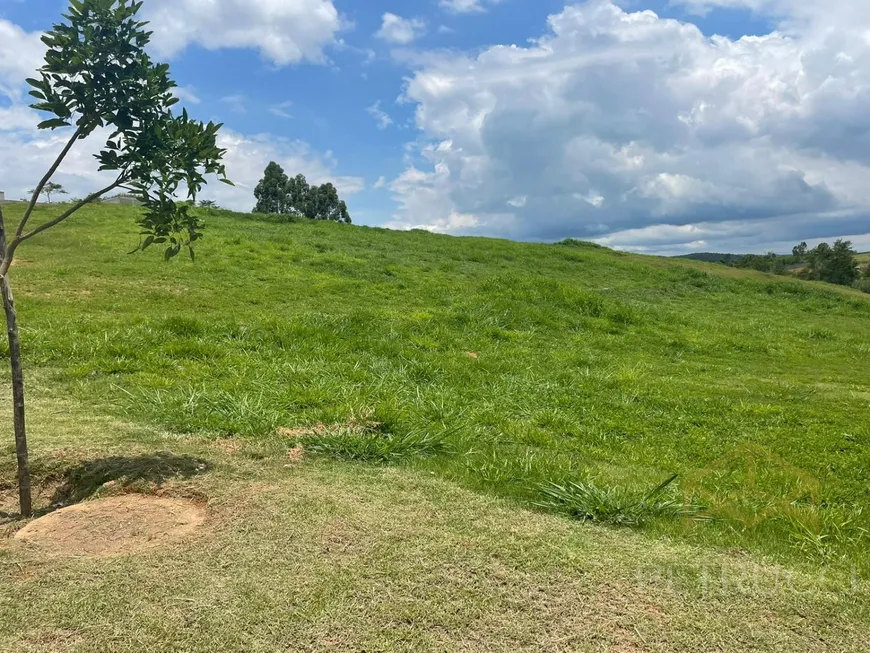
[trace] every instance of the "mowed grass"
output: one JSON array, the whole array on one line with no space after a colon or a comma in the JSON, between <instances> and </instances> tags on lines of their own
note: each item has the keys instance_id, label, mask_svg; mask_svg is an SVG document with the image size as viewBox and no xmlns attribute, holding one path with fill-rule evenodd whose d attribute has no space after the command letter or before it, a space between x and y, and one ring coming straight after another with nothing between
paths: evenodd
<instances>
[{"instance_id":1,"label":"mowed grass","mask_svg":"<svg viewBox=\"0 0 870 653\"><path fill-rule=\"evenodd\" d=\"M518 507L508 500L462 488L454 482L412 468L310 458L289 459L277 440L233 440L167 433L97 414L79 402L55 396L52 382L31 374L31 411L38 510L47 508L54 488L95 499L134 491L193 498L207 506L206 522L197 535L161 548L113 558L52 555L4 536L20 525L1 514L14 505L14 489L0 477L0 651L23 653L159 653L316 651L625 652L865 651L870 635L870 586L863 580L794 570L688 544L653 541L639 533L586 524ZM4 406L0 418L11 418Z\"/></svg>"},{"instance_id":2,"label":"mowed grass","mask_svg":"<svg viewBox=\"0 0 870 653\"><path fill-rule=\"evenodd\" d=\"M294 448L300 439L285 434L326 427L326 440L308 445L341 458L394 463L530 509L616 523L641 523L645 536L681 540L688 544L750 551L790 565L869 574L870 484L870 299L858 292L701 263L627 255L583 244L549 245L460 238L309 222L275 223L223 212L206 215L208 230L194 264L183 258L165 263L157 250L129 256L136 243L133 208L98 206L22 247L14 271L28 370L44 370L47 386L107 414L198 438L233 438ZM640 520L620 519L674 473L679 477L654 499L671 507ZM577 490L571 500L552 502L552 487ZM16 204L3 209L16 217Z\"/></svg>"}]
</instances>

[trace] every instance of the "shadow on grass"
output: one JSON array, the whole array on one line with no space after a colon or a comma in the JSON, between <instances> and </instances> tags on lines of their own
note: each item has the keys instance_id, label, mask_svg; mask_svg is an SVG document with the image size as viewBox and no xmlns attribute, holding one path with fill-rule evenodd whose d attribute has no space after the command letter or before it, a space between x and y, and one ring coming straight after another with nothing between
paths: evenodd
<instances>
[{"instance_id":1,"label":"shadow on grass","mask_svg":"<svg viewBox=\"0 0 870 653\"><path fill-rule=\"evenodd\" d=\"M79 462L70 467L68 461L59 460L56 464L44 467L37 462L32 470L32 479L35 508L34 515L38 517L58 509L87 499L108 483L113 483L120 489L145 491L164 485L167 481L191 478L209 471L212 466L209 461L187 455L177 455L166 451L132 456L114 456ZM16 476L4 473L0 483L0 489L17 497L16 485L8 482ZM18 518L18 513L0 511L0 520L13 520ZM50 496L47 501L36 502L40 495L47 496L46 491Z\"/></svg>"}]
</instances>

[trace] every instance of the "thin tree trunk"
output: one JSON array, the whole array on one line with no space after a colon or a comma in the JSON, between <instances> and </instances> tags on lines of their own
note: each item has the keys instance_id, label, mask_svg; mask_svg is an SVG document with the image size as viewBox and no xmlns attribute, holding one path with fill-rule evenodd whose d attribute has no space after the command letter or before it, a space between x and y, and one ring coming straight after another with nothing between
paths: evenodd
<instances>
[{"instance_id":1,"label":"thin tree trunk","mask_svg":"<svg viewBox=\"0 0 870 653\"><path fill-rule=\"evenodd\" d=\"M20 511L22 517L30 517L32 513L32 504L29 461L25 421L25 391L17 317L11 288L8 275L0 279L0 290L6 317L12 377L14 427L17 459Z\"/></svg>"},{"instance_id":2,"label":"thin tree trunk","mask_svg":"<svg viewBox=\"0 0 870 653\"><path fill-rule=\"evenodd\" d=\"M23 517L30 517L32 513L32 503L30 479L30 472L25 420L25 391L17 317L12 290L9 282L7 266L6 272L0 279L0 291L6 319L12 377L13 403L13 415L17 460L20 512ZM0 259L6 264L6 259L11 253L8 251L4 216L0 207Z\"/></svg>"}]
</instances>

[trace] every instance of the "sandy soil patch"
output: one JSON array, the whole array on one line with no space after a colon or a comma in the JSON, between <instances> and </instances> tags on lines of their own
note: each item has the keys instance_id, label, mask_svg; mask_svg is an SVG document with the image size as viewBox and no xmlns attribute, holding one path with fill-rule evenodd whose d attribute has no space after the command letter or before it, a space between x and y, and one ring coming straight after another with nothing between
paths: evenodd
<instances>
[{"instance_id":1,"label":"sandy soil patch","mask_svg":"<svg viewBox=\"0 0 870 653\"><path fill-rule=\"evenodd\" d=\"M111 556L128 554L159 547L179 540L196 532L205 521L206 512L203 507L187 500L143 495L125 495L77 504L49 514L32 522L16 533L15 539L49 553L60 555Z\"/></svg>"}]
</instances>

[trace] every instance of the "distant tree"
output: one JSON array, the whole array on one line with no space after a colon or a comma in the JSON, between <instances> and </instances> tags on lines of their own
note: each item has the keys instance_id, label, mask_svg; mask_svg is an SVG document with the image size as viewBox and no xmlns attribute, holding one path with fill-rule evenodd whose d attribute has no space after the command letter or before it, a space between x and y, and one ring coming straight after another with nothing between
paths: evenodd
<instances>
[{"instance_id":1,"label":"distant tree","mask_svg":"<svg viewBox=\"0 0 870 653\"><path fill-rule=\"evenodd\" d=\"M308 215L310 212L309 208L311 188L308 183L304 175L298 174L293 178L289 180L286 186L287 205L290 212L301 215Z\"/></svg>"},{"instance_id":2,"label":"distant tree","mask_svg":"<svg viewBox=\"0 0 870 653\"><path fill-rule=\"evenodd\" d=\"M68 194L61 184L51 182L47 182L38 195L46 194L49 203L51 203L51 198L52 194ZM27 191L32 195L37 191L34 189Z\"/></svg>"},{"instance_id":3,"label":"distant tree","mask_svg":"<svg viewBox=\"0 0 870 653\"><path fill-rule=\"evenodd\" d=\"M271 161L264 172L264 178L260 181L255 190L257 201L254 213L276 213L300 215L315 220L327 220L351 224L351 219L346 203L339 198L337 190L333 184L328 182L319 186L310 186L304 175L298 174L292 178L288 178L281 166Z\"/></svg>"},{"instance_id":4,"label":"distant tree","mask_svg":"<svg viewBox=\"0 0 870 653\"><path fill-rule=\"evenodd\" d=\"M799 245L794 247L792 251L794 257L799 260L797 262L803 261L806 257L808 252L808 246L806 242L801 242Z\"/></svg>"},{"instance_id":5,"label":"distant tree","mask_svg":"<svg viewBox=\"0 0 870 653\"><path fill-rule=\"evenodd\" d=\"M752 269L765 272L780 272L785 268L785 263L773 252L768 252L764 255L747 254L741 257L734 263L735 267Z\"/></svg>"},{"instance_id":6,"label":"distant tree","mask_svg":"<svg viewBox=\"0 0 870 653\"><path fill-rule=\"evenodd\" d=\"M213 200L202 200L198 203L200 208L211 209L218 209L219 207L217 203Z\"/></svg>"},{"instance_id":7,"label":"distant tree","mask_svg":"<svg viewBox=\"0 0 870 653\"><path fill-rule=\"evenodd\" d=\"M287 188L289 180L282 167L272 160L265 169L263 178L257 185L254 192L257 202L254 209L254 213L280 214L288 212L287 197Z\"/></svg>"},{"instance_id":8,"label":"distant tree","mask_svg":"<svg viewBox=\"0 0 870 653\"><path fill-rule=\"evenodd\" d=\"M0 288L6 318L12 376L13 416L17 458L20 511L24 517L32 514L29 462L25 422L24 382L17 315L10 282L10 271L17 248L26 241L72 217L82 207L120 187L137 196L144 208L137 221L144 239L136 250L144 250L152 244L166 244L165 258L171 258L187 247L193 256L193 243L200 238L200 223L185 204L175 203L175 194L182 185L193 200L205 182L204 174L216 174L226 181L222 158L225 152L215 144L220 125L191 121L185 111L179 116L173 114L170 107L177 102L171 90L177 85L168 77L169 65L152 63L146 49L151 35L135 17L143 2L132 0L71 0L64 23L57 24L41 38L46 47L45 64L38 70L38 78L27 80L37 101L32 108L52 115L37 125L39 129L70 128L67 142L34 190L15 231L7 229L0 206ZM39 197L49 189L53 175L75 145L92 135L99 128L108 128L110 135L103 149L96 156L100 171L109 172L114 178L109 184L34 227L30 222Z\"/></svg>"},{"instance_id":9,"label":"distant tree","mask_svg":"<svg viewBox=\"0 0 870 653\"><path fill-rule=\"evenodd\" d=\"M860 278L860 270L856 258L856 254L851 242L840 239L836 241L833 247L823 242L807 253L808 267L803 273L804 278L842 285L852 285Z\"/></svg>"},{"instance_id":10,"label":"distant tree","mask_svg":"<svg viewBox=\"0 0 870 653\"><path fill-rule=\"evenodd\" d=\"M309 191L309 198L305 215L311 219L335 221L349 224L351 220L345 201L339 199L337 190L331 182L318 186L312 187Z\"/></svg>"}]
</instances>

